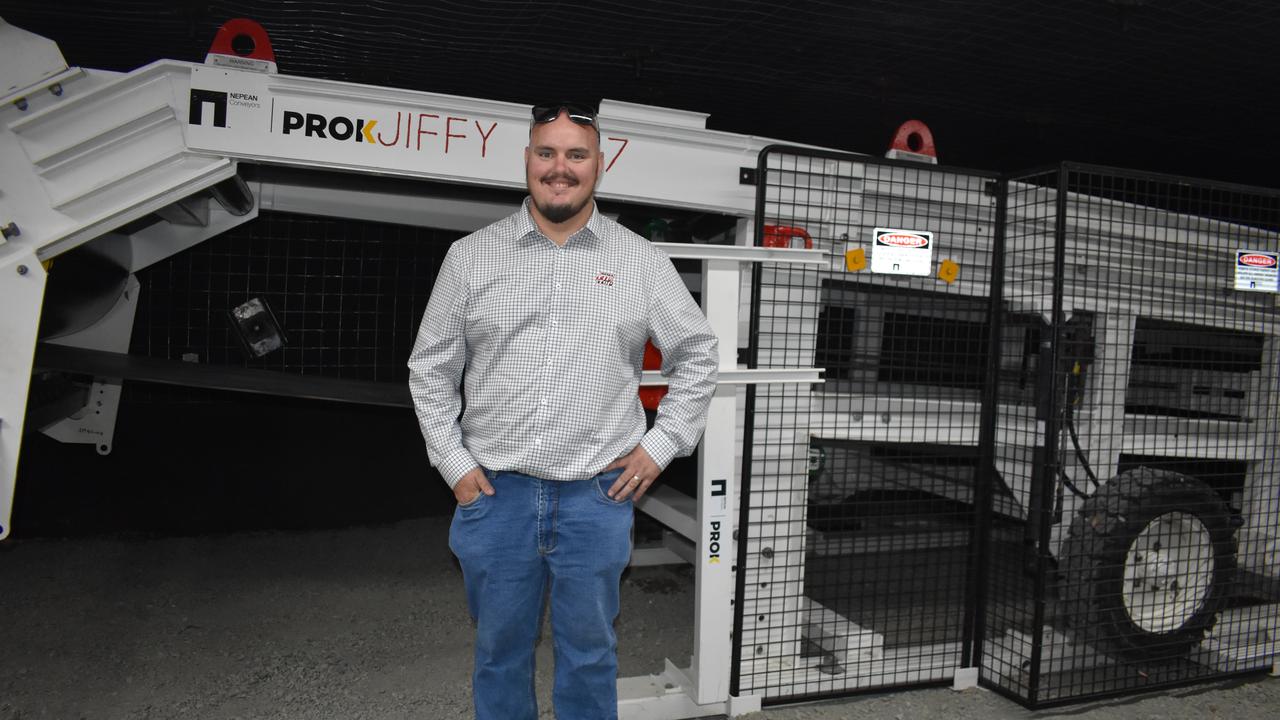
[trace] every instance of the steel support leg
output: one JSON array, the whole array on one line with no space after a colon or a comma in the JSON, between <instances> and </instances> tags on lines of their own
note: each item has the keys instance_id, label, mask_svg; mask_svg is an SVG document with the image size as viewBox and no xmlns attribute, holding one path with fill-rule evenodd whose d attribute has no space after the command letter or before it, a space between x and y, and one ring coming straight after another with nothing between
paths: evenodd
<instances>
[{"instance_id":1,"label":"steel support leg","mask_svg":"<svg viewBox=\"0 0 1280 720\"><path fill-rule=\"evenodd\" d=\"M11 531L11 521L19 457L34 355L47 275L36 255L25 247L0 247L0 350L0 424L0 539L7 537Z\"/></svg>"}]
</instances>

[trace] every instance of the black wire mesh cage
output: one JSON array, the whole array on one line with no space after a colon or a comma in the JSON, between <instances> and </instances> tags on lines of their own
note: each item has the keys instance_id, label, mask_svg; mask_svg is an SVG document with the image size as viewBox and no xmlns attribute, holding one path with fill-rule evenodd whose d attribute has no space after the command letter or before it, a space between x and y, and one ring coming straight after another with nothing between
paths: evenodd
<instances>
[{"instance_id":1,"label":"black wire mesh cage","mask_svg":"<svg viewBox=\"0 0 1280 720\"><path fill-rule=\"evenodd\" d=\"M249 367L305 375L394 383L408 382L406 362L438 268L451 241L462 233L366 221L264 212L257 220L139 272L142 288L131 352L154 357L223 366ZM289 341L284 347L257 358L245 352L235 333L229 312L254 298L268 303ZM130 393L136 400L193 401L207 402L218 396L208 391L130 384Z\"/></svg>"},{"instance_id":2,"label":"black wire mesh cage","mask_svg":"<svg viewBox=\"0 0 1280 720\"><path fill-rule=\"evenodd\" d=\"M1008 179L998 389L992 485L1013 495L1021 538L992 537L981 664L985 682L1035 707L1271 668L1280 639L1276 574L1280 571L1280 477L1276 465L1277 422L1280 416L1277 362L1276 262L1280 248L1280 194L1263 190L1076 165ZM1011 581L1018 564L1027 574Z\"/></svg>"},{"instance_id":3,"label":"black wire mesh cage","mask_svg":"<svg viewBox=\"0 0 1280 720\"><path fill-rule=\"evenodd\" d=\"M823 367L821 385L763 385L746 395L734 688L773 701L829 696L863 689L945 681L975 666L981 682L1034 707L1271 669L1280 650L1280 481L1275 466L1280 397L1277 351L1277 261L1280 257L1280 193L1074 164L1011 177L788 148L769 148L758 166L758 243L822 249L827 262L820 266L762 266L753 278L750 359L755 367Z\"/></svg>"},{"instance_id":4,"label":"black wire mesh cage","mask_svg":"<svg viewBox=\"0 0 1280 720\"><path fill-rule=\"evenodd\" d=\"M827 260L822 266L761 266L752 288L751 362L756 368L817 366L826 370L821 385L760 385L748 397L739 563L736 690L774 701L833 695L862 689L944 681L967 662L976 579L973 537L976 525L975 474L980 462L980 419L991 338L990 266L998 202L994 175L777 147L763 152L758 172L757 244L822 249Z\"/></svg>"}]
</instances>

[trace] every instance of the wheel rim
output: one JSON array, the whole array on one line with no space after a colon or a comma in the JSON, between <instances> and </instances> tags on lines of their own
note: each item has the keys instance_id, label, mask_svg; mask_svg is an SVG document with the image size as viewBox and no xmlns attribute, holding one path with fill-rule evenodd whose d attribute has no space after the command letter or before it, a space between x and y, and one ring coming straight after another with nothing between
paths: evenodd
<instances>
[{"instance_id":1,"label":"wheel rim","mask_svg":"<svg viewBox=\"0 0 1280 720\"><path fill-rule=\"evenodd\" d=\"M1195 515L1175 510L1159 516L1146 525L1130 546L1125 560L1123 598L1129 616L1136 626L1147 632L1161 633L1179 629L1203 607L1211 586L1215 561L1211 536L1204 524Z\"/></svg>"}]
</instances>

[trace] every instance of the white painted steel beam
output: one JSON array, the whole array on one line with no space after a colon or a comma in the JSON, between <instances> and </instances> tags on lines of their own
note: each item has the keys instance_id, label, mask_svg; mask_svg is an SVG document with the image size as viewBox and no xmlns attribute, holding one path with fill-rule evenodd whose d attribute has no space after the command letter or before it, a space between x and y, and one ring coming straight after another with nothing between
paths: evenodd
<instances>
[{"instance_id":1,"label":"white painted steel beam","mask_svg":"<svg viewBox=\"0 0 1280 720\"><path fill-rule=\"evenodd\" d=\"M9 243L0 247L0 305L4 310L0 314L0 457L0 540L11 533L11 521L19 453L21 445L35 347L47 274L32 249Z\"/></svg>"},{"instance_id":2,"label":"white painted steel beam","mask_svg":"<svg viewBox=\"0 0 1280 720\"><path fill-rule=\"evenodd\" d=\"M664 485L658 485L650 490L645 496L635 503L637 509L649 515L680 535L694 542L698 539L696 498Z\"/></svg>"},{"instance_id":3,"label":"white painted steel beam","mask_svg":"<svg viewBox=\"0 0 1280 720\"><path fill-rule=\"evenodd\" d=\"M398 224L463 232L472 232L511 214L513 206L512 202L498 202L479 198L437 197L426 195L394 194L362 187L320 187L299 181L273 180L255 183L261 208L266 210Z\"/></svg>"},{"instance_id":4,"label":"white painted steel beam","mask_svg":"<svg viewBox=\"0 0 1280 720\"><path fill-rule=\"evenodd\" d=\"M684 556L665 546L659 547L633 547L629 564L630 567L639 567L669 565L684 565L692 562L692 555Z\"/></svg>"},{"instance_id":5,"label":"white painted steel beam","mask_svg":"<svg viewBox=\"0 0 1280 720\"><path fill-rule=\"evenodd\" d=\"M824 265L830 261L828 257L822 250L746 246L656 242L652 244L660 248L672 259L726 260L738 262L763 262L779 264Z\"/></svg>"},{"instance_id":6,"label":"white painted steel beam","mask_svg":"<svg viewBox=\"0 0 1280 720\"><path fill-rule=\"evenodd\" d=\"M697 544L694 654L689 674L697 686L693 696L700 705L723 702L728 698L732 641L735 547L733 532L735 520L733 499L737 497L735 458L735 434L736 396L734 388L729 383L718 383L709 406L699 462L699 487L697 502L699 533ZM737 358L739 263L733 259L704 260L702 299L707 318L719 341L720 368L736 368Z\"/></svg>"},{"instance_id":7,"label":"white painted steel beam","mask_svg":"<svg viewBox=\"0 0 1280 720\"><path fill-rule=\"evenodd\" d=\"M737 367L729 369L721 369L717 385L747 385L789 383L801 384L825 382L821 376L823 368L769 368L751 369ZM668 384L667 379L658 371L642 371L640 386L662 386Z\"/></svg>"},{"instance_id":8,"label":"white painted steel beam","mask_svg":"<svg viewBox=\"0 0 1280 720\"><path fill-rule=\"evenodd\" d=\"M0 106L0 160L6 169L0 187L6 202L0 224L15 222L22 231L22 242L34 248L41 258L52 257L236 174L234 160L195 152L187 147L184 136L190 65L161 61L124 75L90 72L75 74L59 85L62 93L28 105L26 111L12 105Z\"/></svg>"},{"instance_id":9,"label":"white painted steel beam","mask_svg":"<svg viewBox=\"0 0 1280 720\"><path fill-rule=\"evenodd\" d=\"M696 550L692 541L669 530L664 530L660 544L639 546L633 549L630 564L632 566L675 565L693 565L696 561Z\"/></svg>"},{"instance_id":10,"label":"white painted steel beam","mask_svg":"<svg viewBox=\"0 0 1280 720\"><path fill-rule=\"evenodd\" d=\"M524 189L522 158L530 121L528 105L333 81L192 65L189 84L206 98L200 124L187 125L188 147L216 155L269 163L424 178L444 182ZM604 199L745 215L754 213L755 186L740 182L742 168L755 168L759 151L773 140L705 129L705 115L606 100L600 106L601 144L607 168L597 195ZM220 124L211 120L215 110L225 113Z\"/></svg>"}]
</instances>

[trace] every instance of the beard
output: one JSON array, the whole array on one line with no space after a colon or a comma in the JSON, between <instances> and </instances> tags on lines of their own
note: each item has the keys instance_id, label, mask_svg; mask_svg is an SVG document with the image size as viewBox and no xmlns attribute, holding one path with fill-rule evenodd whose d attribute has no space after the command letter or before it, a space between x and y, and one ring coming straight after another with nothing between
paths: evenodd
<instances>
[{"instance_id":1,"label":"beard","mask_svg":"<svg viewBox=\"0 0 1280 720\"><path fill-rule=\"evenodd\" d=\"M557 224L565 222L576 215L580 211L585 208L589 198L578 203L548 204L535 201L535 205L542 216L552 223Z\"/></svg>"},{"instance_id":2,"label":"beard","mask_svg":"<svg viewBox=\"0 0 1280 720\"><path fill-rule=\"evenodd\" d=\"M534 199L534 204L539 213L550 222L557 224L565 222L583 210L593 200L590 193L578 202L547 202ZM542 177L539 182L553 182L559 179L568 180L574 187L578 185L577 178L567 175L556 175Z\"/></svg>"}]
</instances>

